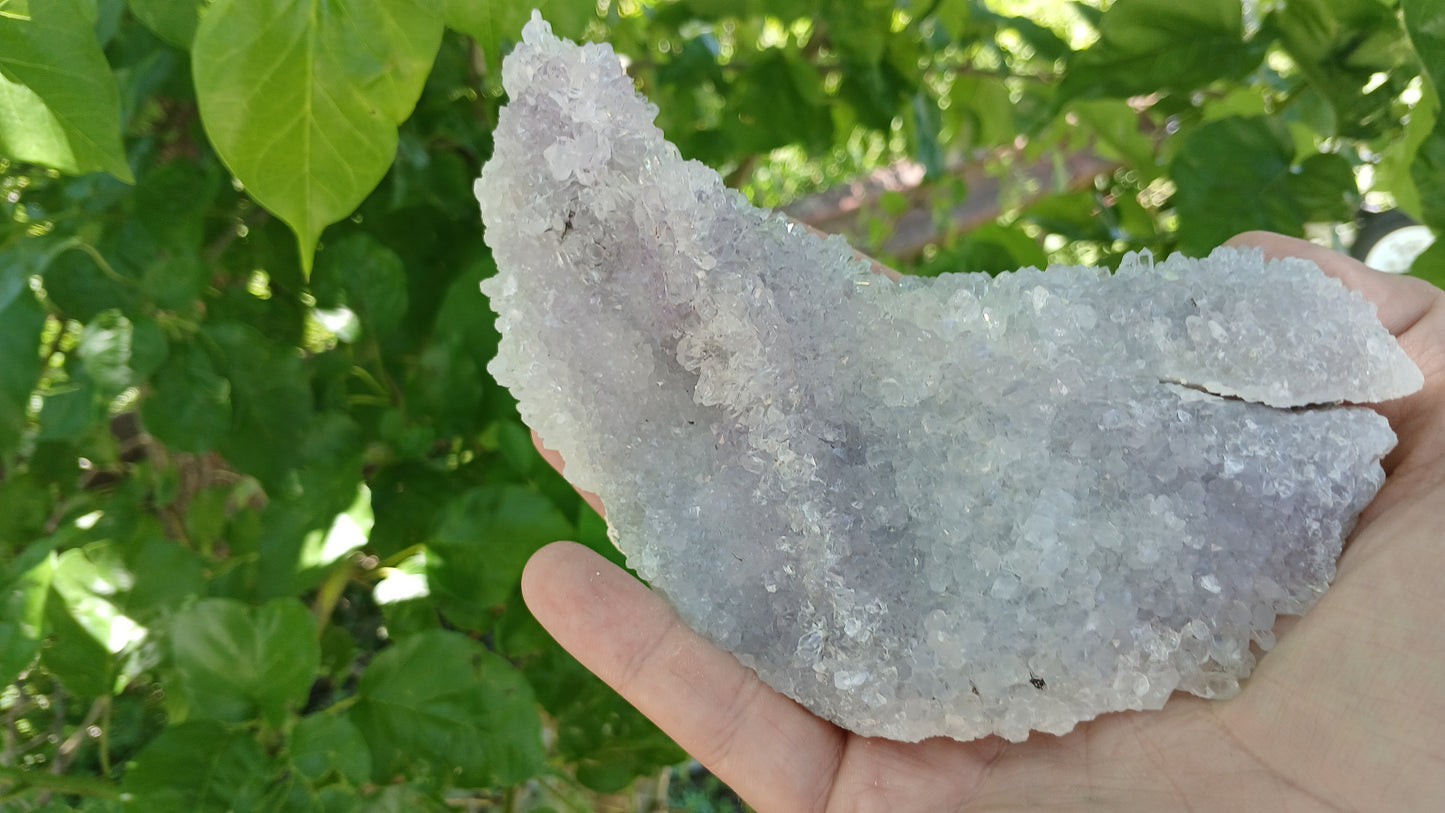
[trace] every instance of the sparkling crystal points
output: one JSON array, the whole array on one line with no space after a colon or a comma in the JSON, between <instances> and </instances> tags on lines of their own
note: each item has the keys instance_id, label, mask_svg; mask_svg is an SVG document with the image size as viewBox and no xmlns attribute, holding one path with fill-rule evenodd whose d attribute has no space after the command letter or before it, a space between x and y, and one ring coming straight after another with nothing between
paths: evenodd
<instances>
[{"instance_id":1,"label":"sparkling crystal points","mask_svg":"<svg viewBox=\"0 0 1445 813\"><path fill-rule=\"evenodd\" d=\"M1304 612L1330 582L1343 538L1384 479L1379 460L1395 443L1386 421L1358 404L1400 397L1422 386L1421 374L1377 321L1373 307L1304 260L1267 261L1258 251L1220 249L1204 260L1128 255L1117 273L1077 266L892 281L873 274L840 237L824 239L748 203L705 166L684 160L653 124L656 109L636 93L609 46L567 44L536 16L502 70L509 97L477 193L499 272L484 284L504 339L489 371L518 397L523 418L566 458L568 479L602 497L614 542L690 624L813 711L859 733L911 740L933 736L1025 738L1031 729L1060 733L1107 710L1159 708L1173 690L1228 697L1253 666L1250 639L1268 647L1275 615Z\"/></svg>"}]
</instances>

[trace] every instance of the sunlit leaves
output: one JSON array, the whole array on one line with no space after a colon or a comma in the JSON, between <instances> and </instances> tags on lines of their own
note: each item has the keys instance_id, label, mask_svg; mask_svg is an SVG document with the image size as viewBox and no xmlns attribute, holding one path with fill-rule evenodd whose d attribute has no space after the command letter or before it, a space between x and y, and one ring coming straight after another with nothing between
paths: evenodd
<instances>
[{"instance_id":1,"label":"sunlit leaves","mask_svg":"<svg viewBox=\"0 0 1445 813\"><path fill-rule=\"evenodd\" d=\"M1333 128L1350 137L1371 137L1392 124L1395 118L1391 107L1410 77L1397 69L1406 60L1408 52L1400 47L1400 24L1396 11L1381 0L1291 0L1270 17L1271 27L1278 32L1280 42L1309 80L1310 89L1327 101L1336 121ZM1386 77L1384 82L1370 82L1377 73Z\"/></svg>"},{"instance_id":2,"label":"sunlit leaves","mask_svg":"<svg viewBox=\"0 0 1445 813\"><path fill-rule=\"evenodd\" d=\"M308 267L323 228L349 215L378 183L393 161L397 143L396 127L412 112L440 43L443 27L438 6L419 0L219 0L210 7L195 36L194 75L202 119L212 143L252 196L292 227L299 241L303 265Z\"/></svg>"},{"instance_id":3,"label":"sunlit leaves","mask_svg":"<svg viewBox=\"0 0 1445 813\"><path fill-rule=\"evenodd\" d=\"M120 100L117 84L95 35L95 6L78 0L36 0L11 13L0 14L0 154L49 166L71 173L105 171L127 181L133 179L121 141Z\"/></svg>"},{"instance_id":4,"label":"sunlit leaves","mask_svg":"<svg viewBox=\"0 0 1445 813\"><path fill-rule=\"evenodd\" d=\"M1264 42L1244 40L1241 0L1119 0L1106 11L1100 24L1100 41L1072 56L1059 93L1065 98L1138 95L1163 90L1187 92L1214 81L1236 79L1251 71L1264 56Z\"/></svg>"},{"instance_id":5,"label":"sunlit leaves","mask_svg":"<svg viewBox=\"0 0 1445 813\"><path fill-rule=\"evenodd\" d=\"M95 697L109 694L113 687L115 660L111 651L95 634L101 630L93 630L83 623L61 593L57 592L52 585L45 602L45 626L50 640L41 653L41 660L46 669L60 681L67 691L83 696Z\"/></svg>"}]
</instances>

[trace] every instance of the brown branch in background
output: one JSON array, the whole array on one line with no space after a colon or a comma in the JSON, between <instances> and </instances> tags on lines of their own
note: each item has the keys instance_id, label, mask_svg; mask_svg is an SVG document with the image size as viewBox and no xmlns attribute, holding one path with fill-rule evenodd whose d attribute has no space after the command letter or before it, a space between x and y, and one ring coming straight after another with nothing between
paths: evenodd
<instances>
[{"instance_id":1,"label":"brown branch in background","mask_svg":"<svg viewBox=\"0 0 1445 813\"><path fill-rule=\"evenodd\" d=\"M51 766L51 774L63 774L78 751L81 744L88 735L89 730L105 712L111 698L107 695L99 698L92 704L86 716L73 733L60 744L56 757Z\"/></svg>"},{"instance_id":2,"label":"brown branch in background","mask_svg":"<svg viewBox=\"0 0 1445 813\"><path fill-rule=\"evenodd\" d=\"M1004 213L1005 182L990 170L992 165L1001 160L1020 160L1023 153L1011 147L974 156L949 166L948 175L965 183L967 197L938 218L932 206L935 183L925 181L925 168L919 163L905 160L877 169L850 183L802 198L782 208L788 216L822 232L844 235L854 244L876 255L903 260L915 259L930 244L941 244L952 234L969 231L996 219ZM1012 177L1039 191L1028 193L1019 202L1023 206L1060 188L1072 191L1088 187L1098 175L1114 172L1121 164L1087 150L1070 153L1063 159L1064 177L1056 177L1055 162L1048 156L1015 165ZM879 245L869 245L868 224L877 217L892 221L889 236ZM890 193L905 195L909 208L894 218L882 209L883 196Z\"/></svg>"}]
</instances>

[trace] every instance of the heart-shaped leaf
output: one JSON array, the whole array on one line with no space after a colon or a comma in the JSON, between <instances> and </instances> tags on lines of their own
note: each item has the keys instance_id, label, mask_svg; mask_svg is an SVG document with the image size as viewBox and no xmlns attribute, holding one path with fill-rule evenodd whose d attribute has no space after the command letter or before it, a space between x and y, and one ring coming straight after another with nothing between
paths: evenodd
<instances>
[{"instance_id":1,"label":"heart-shaped leaf","mask_svg":"<svg viewBox=\"0 0 1445 813\"><path fill-rule=\"evenodd\" d=\"M414 0L218 0L209 8L195 35L193 71L201 114L208 136L227 165L256 200L291 226L299 241L303 265L308 271L322 228L349 215L381 180L395 158L398 125L411 114L440 44L443 26L438 4Z\"/></svg>"}]
</instances>

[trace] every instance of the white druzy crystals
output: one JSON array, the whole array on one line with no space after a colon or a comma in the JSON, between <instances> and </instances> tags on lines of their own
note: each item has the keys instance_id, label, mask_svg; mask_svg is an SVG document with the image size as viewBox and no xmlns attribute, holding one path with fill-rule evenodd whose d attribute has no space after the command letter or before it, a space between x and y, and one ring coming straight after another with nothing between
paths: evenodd
<instances>
[{"instance_id":1,"label":"white druzy crystals","mask_svg":"<svg viewBox=\"0 0 1445 813\"><path fill-rule=\"evenodd\" d=\"M1083 266L893 282L872 272L840 238L822 239L750 204L665 141L609 46L565 43L535 16L503 70L510 99L496 131L495 154L475 188L500 273L484 284L504 339L490 371L519 398L522 417L564 456L571 482L602 497L614 538L636 570L672 601L686 621L809 709L858 733L904 739L1062 732L1107 710L1159 708L1174 690L1227 697L1252 667L1251 640L1268 649L1275 615L1302 613L1329 584L1342 540L1384 479L1378 461L1395 443L1386 421L1366 408L1328 405L1393 399L1419 388L1422 377L1363 300L1304 260L1266 261L1259 252L1219 249L1207 259L1128 257L1116 274Z\"/></svg>"}]
</instances>

